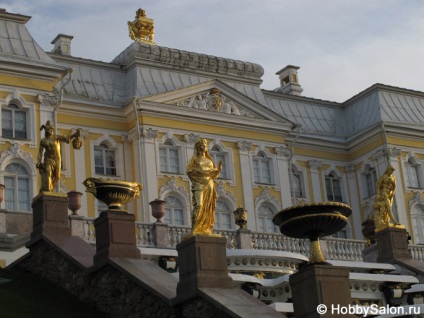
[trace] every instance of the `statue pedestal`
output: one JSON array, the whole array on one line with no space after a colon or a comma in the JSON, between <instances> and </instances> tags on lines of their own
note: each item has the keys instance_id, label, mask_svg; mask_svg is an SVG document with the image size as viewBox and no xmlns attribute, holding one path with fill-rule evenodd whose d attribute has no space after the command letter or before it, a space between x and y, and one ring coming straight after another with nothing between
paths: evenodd
<instances>
[{"instance_id":1,"label":"statue pedestal","mask_svg":"<svg viewBox=\"0 0 424 318\"><path fill-rule=\"evenodd\" d=\"M387 228L380 231L375 234L375 238L377 242L378 255L377 262L382 262L391 263L395 259L412 259L412 255L408 249L407 233L405 229L397 228Z\"/></svg>"},{"instance_id":2,"label":"statue pedestal","mask_svg":"<svg viewBox=\"0 0 424 318\"><path fill-rule=\"evenodd\" d=\"M140 250L136 247L135 216L136 215L121 211L110 210L102 212L98 218L94 220L95 231L96 233L96 253L94 257L94 265L103 264L109 257L122 258L130 258L137 259L141 258Z\"/></svg>"},{"instance_id":3,"label":"statue pedestal","mask_svg":"<svg viewBox=\"0 0 424 318\"><path fill-rule=\"evenodd\" d=\"M193 236L177 244L179 266L180 280L177 286L177 297L183 296L189 298L195 296L198 288L220 288L229 289L233 288L233 280L228 276L226 252L226 239L218 237L198 236Z\"/></svg>"},{"instance_id":4,"label":"statue pedestal","mask_svg":"<svg viewBox=\"0 0 424 318\"><path fill-rule=\"evenodd\" d=\"M346 306L352 303L349 280L349 269L333 267L335 266L312 264L303 268L298 272L290 276L289 280L292 291L293 304L296 317L301 318L336 317L342 317L342 315L336 311L332 312L332 305L334 308ZM328 311L324 314L318 314L317 307L321 304L326 305ZM357 317L353 315L343 315L344 317Z\"/></svg>"},{"instance_id":5,"label":"statue pedestal","mask_svg":"<svg viewBox=\"0 0 424 318\"><path fill-rule=\"evenodd\" d=\"M38 195L34 198L32 203L33 213L33 231L31 235L31 241L39 238L42 234L67 236L71 236L71 228L69 227L68 216L68 198L66 194L49 192L45 192Z\"/></svg>"}]
</instances>

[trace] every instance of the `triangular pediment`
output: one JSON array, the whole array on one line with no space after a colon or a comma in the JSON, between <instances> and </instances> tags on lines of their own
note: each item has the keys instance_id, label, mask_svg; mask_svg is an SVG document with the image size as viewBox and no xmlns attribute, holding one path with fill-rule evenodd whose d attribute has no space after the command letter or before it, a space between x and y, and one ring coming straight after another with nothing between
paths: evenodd
<instances>
[{"instance_id":1,"label":"triangular pediment","mask_svg":"<svg viewBox=\"0 0 424 318\"><path fill-rule=\"evenodd\" d=\"M293 124L283 117L224 83L218 80L212 80L206 82L183 88L176 90L150 96L143 99L145 101L160 103L186 110L201 111L217 114L224 114L241 118L278 121L288 124Z\"/></svg>"}]
</instances>

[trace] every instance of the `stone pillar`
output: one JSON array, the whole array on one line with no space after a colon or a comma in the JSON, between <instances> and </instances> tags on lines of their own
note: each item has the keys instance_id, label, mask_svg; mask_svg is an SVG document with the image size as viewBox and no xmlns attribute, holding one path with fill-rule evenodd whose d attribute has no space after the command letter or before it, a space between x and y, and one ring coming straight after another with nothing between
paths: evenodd
<instances>
[{"instance_id":1,"label":"stone pillar","mask_svg":"<svg viewBox=\"0 0 424 318\"><path fill-rule=\"evenodd\" d=\"M310 160L309 159L308 164L310 168L310 172L312 184L313 198L314 202L320 202L324 200L322 200L321 187L319 170L322 166L322 162L317 160Z\"/></svg>"},{"instance_id":2,"label":"stone pillar","mask_svg":"<svg viewBox=\"0 0 424 318\"><path fill-rule=\"evenodd\" d=\"M109 210L101 213L99 217L94 220L95 231L96 235L96 253L94 257L94 265L102 264L106 259L111 257L118 258L132 258L137 259L141 258L140 250L136 247L135 219L135 215L123 211Z\"/></svg>"},{"instance_id":3,"label":"stone pillar","mask_svg":"<svg viewBox=\"0 0 424 318\"><path fill-rule=\"evenodd\" d=\"M168 224L166 224L157 222L153 224L152 232L153 242L155 246L155 247L164 248L169 247L169 233Z\"/></svg>"},{"instance_id":4,"label":"stone pillar","mask_svg":"<svg viewBox=\"0 0 424 318\"><path fill-rule=\"evenodd\" d=\"M236 247L238 249L253 249L252 237L252 233L250 230L244 229L238 229L237 232L235 239Z\"/></svg>"},{"instance_id":5,"label":"stone pillar","mask_svg":"<svg viewBox=\"0 0 424 318\"><path fill-rule=\"evenodd\" d=\"M406 229L396 228L387 228L380 231L375 234L375 238L377 242L378 255L377 262L390 263L395 259L412 259L412 255L408 249L407 234Z\"/></svg>"},{"instance_id":6,"label":"stone pillar","mask_svg":"<svg viewBox=\"0 0 424 318\"><path fill-rule=\"evenodd\" d=\"M313 264L302 269L298 272L290 276L289 280L292 291L293 304L295 313L297 318L339 317L342 317L342 314L335 312L332 316L332 306L336 307L347 306L352 303L349 280L349 270L345 268L339 268L334 266ZM325 305L327 309L326 313L318 314L317 307L321 304ZM343 315L343 317L357 317L353 315ZM307 297L304 295L307 290Z\"/></svg>"},{"instance_id":7,"label":"stone pillar","mask_svg":"<svg viewBox=\"0 0 424 318\"><path fill-rule=\"evenodd\" d=\"M76 236L83 238L84 238L84 221L85 217L84 216L76 215L69 215L70 224L71 230L71 235Z\"/></svg>"},{"instance_id":8,"label":"stone pillar","mask_svg":"<svg viewBox=\"0 0 424 318\"><path fill-rule=\"evenodd\" d=\"M38 239L42 234L55 235L71 235L71 228L69 227L68 216L68 199L67 194L61 193L47 192L49 193L41 193L34 198L32 203L33 213L33 231L31 235L32 240Z\"/></svg>"},{"instance_id":9,"label":"stone pillar","mask_svg":"<svg viewBox=\"0 0 424 318\"><path fill-rule=\"evenodd\" d=\"M193 236L177 244L179 266L180 280L177 286L177 297L186 298L194 297L197 293L197 288L223 288L229 289L233 288L233 280L228 276L226 250L226 239L218 237L198 236Z\"/></svg>"}]
</instances>

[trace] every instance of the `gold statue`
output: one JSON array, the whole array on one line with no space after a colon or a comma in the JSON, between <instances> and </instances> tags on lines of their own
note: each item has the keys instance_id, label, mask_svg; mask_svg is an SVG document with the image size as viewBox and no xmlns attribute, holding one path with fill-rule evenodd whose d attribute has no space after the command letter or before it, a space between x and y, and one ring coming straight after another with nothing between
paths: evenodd
<instances>
[{"instance_id":1,"label":"gold statue","mask_svg":"<svg viewBox=\"0 0 424 318\"><path fill-rule=\"evenodd\" d=\"M128 22L129 35L131 39L135 41L152 45L156 45L154 41L154 23L153 19L147 18L145 10L141 9L137 10L135 19L133 22L129 21Z\"/></svg>"},{"instance_id":2,"label":"gold statue","mask_svg":"<svg viewBox=\"0 0 424 318\"><path fill-rule=\"evenodd\" d=\"M193 207L191 219L193 227L191 235L206 235L213 236L213 229L215 221L215 211L217 194L216 193L214 180L218 177L222 169L222 161L219 162L218 169L208 151L208 144L206 139L200 139L195 145L195 151L192 158L187 166L186 171L192 183L192 197Z\"/></svg>"},{"instance_id":3,"label":"gold statue","mask_svg":"<svg viewBox=\"0 0 424 318\"><path fill-rule=\"evenodd\" d=\"M53 192L60 178L61 166L61 162L60 143L63 142L69 143L73 138L73 145L74 149L80 149L82 142L80 135L82 129L77 129L76 133L69 136L54 135L54 128L48 120L46 124L41 126L40 131L44 129L45 131L45 137L41 139L40 144L36 167L38 169L41 176L41 183L40 192ZM44 163L42 161L44 151Z\"/></svg>"},{"instance_id":4,"label":"gold statue","mask_svg":"<svg viewBox=\"0 0 424 318\"><path fill-rule=\"evenodd\" d=\"M394 194L396 190L396 180L393 174L394 170L394 167L390 165L386 170L383 175L379 178L376 184L377 195L374 202L372 206L375 209L374 214L375 232L378 232L389 227L393 227L404 228L395 218L392 212L393 201L394 199Z\"/></svg>"}]
</instances>

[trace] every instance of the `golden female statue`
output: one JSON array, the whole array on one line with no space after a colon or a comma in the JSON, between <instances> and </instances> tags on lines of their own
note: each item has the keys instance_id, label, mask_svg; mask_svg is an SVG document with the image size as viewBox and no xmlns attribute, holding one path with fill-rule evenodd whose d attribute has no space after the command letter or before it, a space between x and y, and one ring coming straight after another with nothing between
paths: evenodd
<instances>
[{"instance_id":1,"label":"golden female statue","mask_svg":"<svg viewBox=\"0 0 424 318\"><path fill-rule=\"evenodd\" d=\"M390 165L386 170L382 176L377 180L376 187L377 195L374 202L372 207L375 209L374 215L375 229L376 232L380 231L391 226L394 227L404 227L398 222L397 222L392 212L393 201L394 199L394 194L396 190L396 180L393 174L394 170L394 167ZM392 223L391 225L390 220Z\"/></svg>"},{"instance_id":2,"label":"golden female statue","mask_svg":"<svg viewBox=\"0 0 424 318\"><path fill-rule=\"evenodd\" d=\"M44 129L45 131L45 137L41 139L40 144L36 167L38 169L41 176L41 182L40 193L45 191L48 192L53 192L60 178L61 166L61 162L60 143L63 142L69 143L74 138L73 145L74 149L80 149L82 142L80 136L81 129L77 129L77 132L69 136L54 135L54 128L48 120L46 124L41 126L40 131ZM44 151L44 163L42 161Z\"/></svg>"},{"instance_id":3,"label":"golden female statue","mask_svg":"<svg viewBox=\"0 0 424 318\"><path fill-rule=\"evenodd\" d=\"M218 169L208 151L207 139L200 139L195 145L195 151L192 158L188 164L186 170L186 172L192 183L191 190L192 188L193 202L192 219L193 229L191 233L193 235L203 234L204 235L212 235L215 221L215 211L217 194L216 193L214 181L219 175L222 169L222 161L219 162Z\"/></svg>"}]
</instances>

